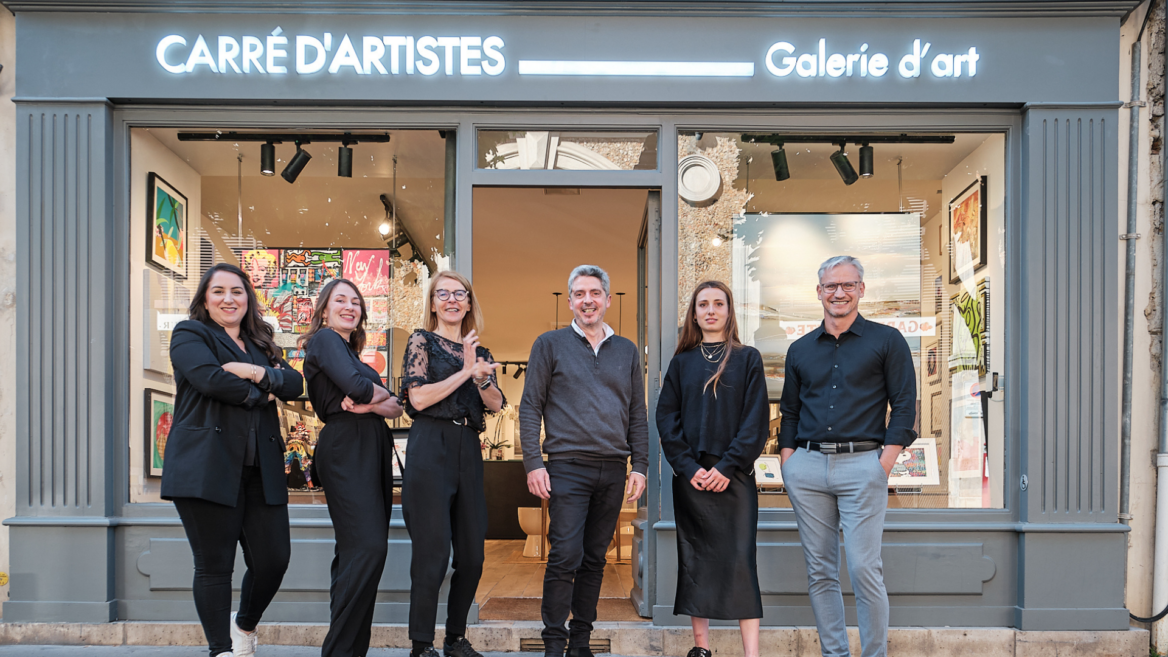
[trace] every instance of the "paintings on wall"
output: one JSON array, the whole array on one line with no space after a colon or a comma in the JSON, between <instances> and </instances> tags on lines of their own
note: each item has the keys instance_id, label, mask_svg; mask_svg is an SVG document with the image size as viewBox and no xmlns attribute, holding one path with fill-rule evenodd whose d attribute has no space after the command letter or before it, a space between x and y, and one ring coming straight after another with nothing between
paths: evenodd
<instances>
[{"instance_id":1,"label":"paintings on wall","mask_svg":"<svg viewBox=\"0 0 1168 657\"><path fill-rule=\"evenodd\" d=\"M952 340L949 361L949 373L967 370L976 370L980 376L984 376L989 369L990 301L989 291L990 279L986 277L977 282L974 295L963 289L950 299L952 311Z\"/></svg>"},{"instance_id":2,"label":"paintings on wall","mask_svg":"<svg viewBox=\"0 0 1168 657\"><path fill-rule=\"evenodd\" d=\"M389 294L389 273L390 263L388 250L382 249L365 250L361 249L345 249L343 257L343 277L357 285L360 292L366 297L385 296Z\"/></svg>"},{"instance_id":3,"label":"paintings on wall","mask_svg":"<svg viewBox=\"0 0 1168 657\"><path fill-rule=\"evenodd\" d=\"M940 437L943 432L946 415L946 410L945 403L942 392L938 391L930 394L930 433L935 437Z\"/></svg>"},{"instance_id":4,"label":"paintings on wall","mask_svg":"<svg viewBox=\"0 0 1168 657\"><path fill-rule=\"evenodd\" d=\"M161 477L163 470L166 445L169 433L173 424L174 404L174 396L163 391L152 389L146 389L145 394L146 424L145 438L147 446L146 475L153 477Z\"/></svg>"},{"instance_id":5,"label":"paintings on wall","mask_svg":"<svg viewBox=\"0 0 1168 657\"><path fill-rule=\"evenodd\" d=\"M987 177L982 175L949 202L949 235L950 239L949 260L949 281L954 284L959 282L964 278L968 278L987 264L988 223L987 218Z\"/></svg>"},{"instance_id":6,"label":"paintings on wall","mask_svg":"<svg viewBox=\"0 0 1168 657\"><path fill-rule=\"evenodd\" d=\"M169 354L171 332L177 323L188 318L188 312L191 299L191 291L185 285L153 269L147 268L143 270L143 330L142 365L144 369L170 376L173 372Z\"/></svg>"},{"instance_id":7,"label":"paintings on wall","mask_svg":"<svg viewBox=\"0 0 1168 657\"><path fill-rule=\"evenodd\" d=\"M754 469L755 481L757 487L778 487L783 486L783 480L781 470L781 459L777 456L762 456L756 460Z\"/></svg>"},{"instance_id":8,"label":"paintings on wall","mask_svg":"<svg viewBox=\"0 0 1168 657\"><path fill-rule=\"evenodd\" d=\"M936 440L932 438L920 438L910 446L901 451L891 471L888 482L889 487L908 487L931 486L940 485L940 476Z\"/></svg>"},{"instance_id":9,"label":"paintings on wall","mask_svg":"<svg viewBox=\"0 0 1168 657\"><path fill-rule=\"evenodd\" d=\"M181 279L186 279L187 239L187 220L188 198L157 174L150 171L147 182L147 262L160 269L171 273Z\"/></svg>"},{"instance_id":10,"label":"paintings on wall","mask_svg":"<svg viewBox=\"0 0 1168 657\"><path fill-rule=\"evenodd\" d=\"M769 395L774 400L780 395L788 345L823 322L823 308L816 291L818 266L828 258L845 252L860 259L865 267L865 293L859 311L868 319L895 326L907 339L936 335L931 303L926 311L922 303L920 216L909 213L859 213L825 214L816 213L744 214L734 220L731 272L733 293L739 305L738 321L743 341L757 348L763 356Z\"/></svg>"}]
</instances>

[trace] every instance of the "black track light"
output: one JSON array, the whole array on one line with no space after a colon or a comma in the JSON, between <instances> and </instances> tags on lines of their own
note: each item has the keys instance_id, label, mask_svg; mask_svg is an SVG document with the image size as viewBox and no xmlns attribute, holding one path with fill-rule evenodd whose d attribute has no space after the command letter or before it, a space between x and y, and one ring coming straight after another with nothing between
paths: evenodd
<instances>
[{"instance_id":1,"label":"black track light","mask_svg":"<svg viewBox=\"0 0 1168 657\"><path fill-rule=\"evenodd\" d=\"M840 149L832 154L830 158L845 185L850 185L856 182L859 178L855 170L848 159L846 154L843 150L847 144L840 144Z\"/></svg>"},{"instance_id":2,"label":"black track light","mask_svg":"<svg viewBox=\"0 0 1168 657\"><path fill-rule=\"evenodd\" d=\"M525 368L523 365L519 365L514 375L513 374L513 378L518 379L519 379L521 375L525 372Z\"/></svg>"},{"instance_id":3,"label":"black track light","mask_svg":"<svg viewBox=\"0 0 1168 657\"><path fill-rule=\"evenodd\" d=\"M776 181L783 181L788 180L790 176L786 154L782 144L780 144L778 149L771 152L771 158L773 163L775 176Z\"/></svg>"},{"instance_id":4,"label":"black track light","mask_svg":"<svg viewBox=\"0 0 1168 657\"><path fill-rule=\"evenodd\" d=\"M864 142L861 147L859 153L859 175L863 178L871 178L874 174L874 148Z\"/></svg>"},{"instance_id":5,"label":"black track light","mask_svg":"<svg viewBox=\"0 0 1168 657\"><path fill-rule=\"evenodd\" d=\"M294 183L311 158L310 154L302 149L298 141L296 144L296 152L282 172L281 176L290 183Z\"/></svg>"},{"instance_id":6,"label":"black track light","mask_svg":"<svg viewBox=\"0 0 1168 657\"><path fill-rule=\"evenodd\" d=\"M269 142L260 146L261 174L265 176L273 176L275 173L275 149L273 143Z\"/></svg>"},{"instance_id":7,"label":"black track light","mask_svg":"<svg viewBox=\"0 0 1168 657\"><path fill-rule=\"evenodd\" d=\"M343 177L352 178L353 150L345 142L338 150L338 176Z\"/></svg>"}]
</instances>

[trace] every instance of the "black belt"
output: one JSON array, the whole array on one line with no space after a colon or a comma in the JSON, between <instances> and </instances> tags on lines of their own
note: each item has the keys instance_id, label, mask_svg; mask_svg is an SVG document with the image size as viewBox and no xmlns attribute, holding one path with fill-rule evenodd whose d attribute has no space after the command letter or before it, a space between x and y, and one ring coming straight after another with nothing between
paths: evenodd
<instances>
[{"instance_id":1,"label":"black belt","mask_svg":"<svg viewBox=\"0 0 1168 657\"><path fill-rule=\"evenodd\" d=\"M823 442L797 441L797 446L805 448L812 451L817 451L826 454L849 453L857 453L871 451L882 448L883 444L877 441L867 440L869 441L837 442Z\"/></svg>"}]
</instances>

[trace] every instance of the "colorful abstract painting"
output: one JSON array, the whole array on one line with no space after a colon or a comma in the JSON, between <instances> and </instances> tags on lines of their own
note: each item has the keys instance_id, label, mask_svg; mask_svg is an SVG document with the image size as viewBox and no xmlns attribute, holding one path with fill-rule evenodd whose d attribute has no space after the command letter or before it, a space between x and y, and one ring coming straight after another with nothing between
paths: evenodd
<instances>
[{"instance_id":1,"label":"colorful abstract painting","mask_svg":"<svg viewBox=\"0 0 1168 657\"><path fill-rule=\"evenodd\" d=\"M388 250L384 249L368 250L354 250L346 249L343 253L343 277L357 284L359 290L365 297L380 296L387 296L389 292L389 271L390 263Z\"/></svg>"},{"instance_id":2,"label":"colorful abstract painting","mask_svg":"<svg viewBox=\"0 0 1168 657\"><path fill-rule=\"evenodd\" d=\"M293 333L305 333L309 330L313 315L315 299L311 297L305 297L297 296L295 299L295 316L293 328Z\"/></svg>"},{"instance_id":3,"label":"colorful abstract painting","mask_svg":"<svg viewBox=\"0 0 1168 657\"><path fill-rule=\"evenodd\" d=\"M148 210L147 261L157 267L170 272L181 278L186 278L186 243L188 202L186 197L155 173L151 172L148 177L147 190L147 206Z\"/></svg>"},{"instance_id":4,"label":"colorful abstract painting","mask_svg":"<svg viewBox=\"0 0 1168 657\"><path fill-rule=\"evenodd\" d=\"M147 425L146 436L148 461L147 466L147 475L158 477L162 476L167 439L173 423L174 405L174 398L171 394L147 388L146 393Z\"/></svg>"},{"instance_id":5,"label":"colorful abstract painting","mask_svg":"<svg viewBox=\"0 0 1168 657\"><path fill-rule=\"evenodd\" d=\"M949 203L949 213L950 261L949 272L950 283L958 283L964 278L968 278L987 264L987 208L986 204L987 176L982 176L967 187Z\"/></svg>"}]
</instances>

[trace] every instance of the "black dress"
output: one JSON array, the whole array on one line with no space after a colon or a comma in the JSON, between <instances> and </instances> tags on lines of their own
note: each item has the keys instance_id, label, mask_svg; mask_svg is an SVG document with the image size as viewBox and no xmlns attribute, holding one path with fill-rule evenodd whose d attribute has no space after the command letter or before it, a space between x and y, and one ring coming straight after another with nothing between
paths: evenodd
<instances>
[{"instance_id":1,"label":"black dress","mask_svg":"<svg viewBox=\"0 0 1168 657\"><path fill-rule=\"evenodd\" d=\"M326 500L335 535L335 553L331 568L330 601L330 627L322 646L322 657L356 657L368 652L377 591L387 557L389 520L393 502L391 433L383 418L373 413L355 414L342 409L341 404L346 395L357 404L369 403L381 381L377 372L360 360L355 352L339 334L330 329L323 329L311 337L305 346L304 370L308 394L318 418L324 423L314 456L317 473L326 492Z\"/></svg>"},{"instance_id":2,"label":"black dress","mask_svg":"<svg viewBox=\"0 0 1168 657\"><path fill-rule=\"evenodd\" d=\"M410 336L404 357L401 398L413 422L410 429L402 491L402 514L412 542L409 635L411 641L433 642L439 593L450 562L453 566L447 602L446 634L451 637L465 635L467 618L482 572L487 519L480 440L486 409L478 389L470 378L444 398L423 409L415 409L408 399L412 387L443 381L463 369L463 345L432 332L417 330ZM479 346L475 356L493 362L488 350ZM499 387L492 373L491 386Z\"/></svg>"},{"instance_id":3,"label":"black dress","mask_svg":"<svg viewBox=\"0 0 1168 657\"><path fill-rule=\"evenodd\" d=\"M678 575L674 614L694 617L733 620L762 618L762 606L756 564L758 501L752 473L754 462L762 452L768 433L769 410L762 359L757 349L745 346L732 351L716 391L706 384L716 371L719 363L708 360L699 347L675 356L670 363L658 403L656 418L664 455L674 470L673 486L678 545ZM697 490L689 483L699 468L715 468L731 482L722 493ZM706 343L707 350L717 346Z\"/></svg>"}]
</instances>

